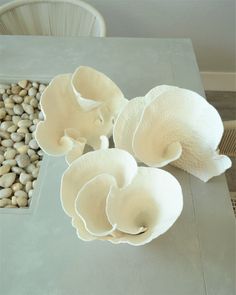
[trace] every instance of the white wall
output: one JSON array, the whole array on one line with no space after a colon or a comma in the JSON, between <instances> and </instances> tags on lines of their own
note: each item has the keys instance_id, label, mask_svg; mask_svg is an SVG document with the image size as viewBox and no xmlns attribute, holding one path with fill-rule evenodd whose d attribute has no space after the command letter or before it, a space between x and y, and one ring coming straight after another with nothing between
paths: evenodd
<instances>
[{"instance_id":1,"label":"white wall","mask_svg":"<svg viewBox=\"0 0 236 295\"><path fill-rule=\"evenodd\" d=\"M114 36L139 37L187 37L192 39L198 62L201 71L214 72L236 72L236 0L84 0L97 8L104 17L107 25L107 36ZM0 0L0 3L10 2L6 0Z\"/></svg>"},{"instance_id":2,"label":"white wall","mask_svg":"<svg viewBox=\"0 0 236 295\"><path fill-rule=\"evenodd\" d=\"M235 49L236 41L236 19L235 0L86 0L96 7L103 15L107 24L107 32L108 36L147 37L186 37L191 38L198 58L198 61L201 71L232 72L236 72L236 53Z\"/></svg>"}]
</instances>

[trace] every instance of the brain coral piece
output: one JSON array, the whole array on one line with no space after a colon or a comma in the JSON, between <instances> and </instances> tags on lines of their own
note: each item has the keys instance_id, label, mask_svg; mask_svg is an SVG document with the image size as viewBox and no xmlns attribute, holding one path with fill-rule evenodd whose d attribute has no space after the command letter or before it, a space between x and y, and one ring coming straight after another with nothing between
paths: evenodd
<instances>
[{"instance_id":1,"label":"brain coral piece","mask_svg":"<svg viewBox=\"0 0 236 295\"><path fill-rule=\"evenodd\" d=\"M43 93L41 100L41 105L45 120L39 123L36 130L36 138L40 146L46 153L56 156L67 154L67 160L69 163L75 159L83 153L86 143L95 149L104 148L108 148L108 141L107 137L111 135L114 121L120 110L127 101L118 87L112 80L102 73L90 67L81 66L72 74L67 74L56 76L50 83Z\"/></svg>"},{"instance_id":2,"label":"brain coral piece","mask_svg":"<svg viewBox=\"0 0 236 295\"><path fill-rule=\"evenodd\" d=\"M190 173L204 181L208 181L211 178L222 173L231 166L231 161L227 156L219 155L217 149L223 133L223 125L219 115L215 108L208 103L205 99L198 94L192 91L172 86L161 85L154 88L143 97L139 97L130 101L119 115L115 124L113 134L115 145L116 147L125 149L131 153L140 161L151 167L162 167L170 163Z\"/></svg>"},{"instance_id":3,"label":"brain coral piece","mask_svg":"<svg viewBox=\"0 0 236 295\"><path fill-rule=\"evenodd\" d=\"M78 236L81 240L89 241L97 239L102 240L107 240L115 244L122 243L126 243L137 246L145 244L167 231L174 223L182 211L183 203L182 191L179 183L171 174L161 169L145 167L138 167L135 160L128 152L114 148L114 149L99 150L88 153L75 160L64 173L61 184L61 200L63 209L72 219L72 225L76 228Z\"/></svg>"}]
</instances>

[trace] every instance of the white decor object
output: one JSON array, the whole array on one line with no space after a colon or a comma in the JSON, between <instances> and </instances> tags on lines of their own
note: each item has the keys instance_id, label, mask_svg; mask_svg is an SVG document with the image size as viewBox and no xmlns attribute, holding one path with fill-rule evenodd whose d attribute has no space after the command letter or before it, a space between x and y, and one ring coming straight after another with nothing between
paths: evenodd
<instances>
[{"instance_id":1,"label":"white decor object","mask_svg":"<svg viewBox=\"0 0 236 295\"><path fill-rule=\"evenodd\" d=\"M44 91L41 100L41 107L44 114L45 120L39 123L36 130L35 136L39 145L46 153L56 156L67 154L66 158L69 164L82 154L86 143L94 149L107 148L109 145L108 138L112 133L113 126L115 119L122 108L127 102L118 86L104 74L92 68L81 66L72 74L66 74L55 77Z\"/></svg>"},{"instance_id":2,"label":"white decor object","mask_svg":"<svg viewBox=\"0 0 236 295\"><path fill-rule=\"evenodd\" d=\"M223 133L223 125L220 117L216 109L212 106L202 97L198 94L192 91L172 86L161 85L152 89L143 97L138 97L131 100L119 115L115 123L113 133L113 137L116 147L127 150L132 154L140 161L151 167L162 167L170 163L175 166L184 170L206 182L211 178L222 173L231 166L231 161L227 156L219 155L217 149Z\"/></svg>"},{"instance_id":3,"label":"white decor object","mask_svg":"<svg viewBox=\"0 0 236 295\"><path fill-rule=\"evenodd\" d=\"M80 0L16 0L0 6L0 34L13 35L37 35L60 36L89 36L104 37L106 34L106 29L104 20L101 14L92 6Z\"/></svg>"},{"instance_id":4,"label":"white decor object","mask_svg":"<svg viewBox=\"0 0 236 295\"><path fill-rule=\"evenodd\" d=\"M72 219L72 224L76 229L79 238L85 241L95 240L93 239L107 240L115 244L122 243L126 243L137 246L145 244L167 231L174 223L182 211L183 204L183 200L181 187L177 180L169 173L161 169L146 167L138 167L134 158L126 151L114 148L114 149L99 150L87 153L76 160L69 166L62 177L61 188L61 200L63 209Z\"/></svg>"}]
</instances>

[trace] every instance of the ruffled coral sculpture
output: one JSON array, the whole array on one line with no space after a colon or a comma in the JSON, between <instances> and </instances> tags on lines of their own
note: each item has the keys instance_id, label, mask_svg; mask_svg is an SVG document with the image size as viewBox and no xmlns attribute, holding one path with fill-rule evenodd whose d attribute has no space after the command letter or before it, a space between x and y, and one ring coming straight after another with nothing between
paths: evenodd
<instances>
[{"instance_id":1,"label":"ruffled coral sculpture","mask_svg":"<svg viewBox=\"0 0 236 295\"><path fill-rule=\"evenodd\" d=\"M145 244L167 231L174 223L180 214L183 206L182 190L177 180L169 173L161 169L145 167L138 167L135 160L128 152L122 150L116 149L99 150L88 153L82 156L73 162L64 173L61 184L61 200L64 210L72 219L72 224L76 229L79 238L86 241L97 239L109 241L116 244L121 243L126 243L137 246Z\"/></svg>"},{"instance_id":2,"label":"ruffled coral sculpture","mask_svg":"<svg viewBox=\"0 0 236 295\"><path fill-rule=\"evenodd\" d=\"M182 210L183 204L182 190L177 180L169 173L156 167L162 167L170 163L194 175L204 181L208 181L212 177L222 173L232 165L229 158L218 153L217 149L223 134L223 124L218 113L203 97L192 91L172 86L163 85L154 88L143 97L137 97L128 102L116 84L103 74L89 67L80 67L72 74L59 75L53 79L42 95L41 105L45 120L38 124L35 136L41 148L47 153L54 156L65 155L69 166L62 177L61 188L61 201L63 209L72 219L72 225L76 228L78 237L85 241L89 241L97 239L109 241L116 244L121 243L126 243L137 246L146 244L168 230L178 218ZM108 149L109 145L108 137L112 134L116 148ZM83 155L86 144L97 150ZM137 167L136 159L152 167Z\"/></svg>"},{"instance_id":3,"label":"ruffled coral sculpture","mask_svg":"<svg viewBox=\"0 0 236 295\"><path fill-rule=\"evenodd\" d=\"M115 119L121 109L127 102L118 86L104 74L89 67L81 66L72 74L67 74L56 76L43 93L41 100L41 107L44 114L45 120L38 124L35 136L41 148L47 153L54 156L58 156L66 154L66 158L69 163L79 156L83 154L84 148L86 144L90 145L93 149L106 148L109 146L108 137L112 134L112 130Z\"/></svg>"},{"instance_id":4,"label":"ruffled coral sculpture","mask_svg":"<svg viewBox=\"0 0 236 295\"><path fill-rule=\"evenodd\" d=\"M140 161L151 167L162 167L170 163L188 172L206 182L211 178L222 173L231 166L231 161L227 156L219 155L217 149L223 134L223 125L220 117L216 109L212 106L202 97L198 94L192 91L172 86L163 85L154 88L143 97L138 97L131 100L122 111L118 117L114 127L113 136L116 147L127 150L132 154Z\"/></svg>"}]
</instances>

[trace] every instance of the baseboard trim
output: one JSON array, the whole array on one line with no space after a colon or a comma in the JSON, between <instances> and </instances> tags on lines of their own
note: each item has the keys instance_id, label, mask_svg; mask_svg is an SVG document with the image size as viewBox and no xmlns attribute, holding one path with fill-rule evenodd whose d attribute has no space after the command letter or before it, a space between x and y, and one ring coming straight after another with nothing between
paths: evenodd
<instances>
[{"instance_id":1,"label":"baseboard trim","mask_svg":"<svg viewBox=\"0 0 236 295\"><path fill-rule=\"evenodd\" d=\"M220 91L236 91L236 73L234 72L201 72L201 76L203 84L205 90Z\"/></svg>"}]
</instances>

